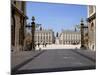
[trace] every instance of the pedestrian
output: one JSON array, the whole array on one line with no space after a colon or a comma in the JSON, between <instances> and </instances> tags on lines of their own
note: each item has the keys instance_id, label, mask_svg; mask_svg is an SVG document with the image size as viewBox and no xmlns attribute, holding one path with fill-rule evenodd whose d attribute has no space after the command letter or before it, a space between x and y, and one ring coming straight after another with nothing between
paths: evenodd
<instances>
[{"instance_id":1,"label":"pedestrian","mask_svg":"<svg viewBox=\"0 0 100 75\"><path fill-rule=\"evenodd\" d=\"M46 48L46 44L45 42L45 46Z\"/></svg>"},{"instance_id":2,"label":"pedestrian","mask_svg":"<svg viewBox=\"0 0 100 75\"><path fill-rule=\"evenodd\" d=\"M44 44L43 42L43 46L44 48Z\"/></svg>"},{"instance_id":3,"label":"pedestrian","mask_svg":"<svg viewBox=\"0 0 100 75\"><path fill-rule=\"evenodd\" d=\"M38 42L38 48L40 44Z\"/></svg>"},{"instance_id":4,"label":"pedestrian","mask_svg":"<svg viewBox=\"0 0 100 75\"><path fill-rule=\"evenodd\" d=\"M39 51L41 51L41 47L39 47Z\"/></svg>"}]
</instances>

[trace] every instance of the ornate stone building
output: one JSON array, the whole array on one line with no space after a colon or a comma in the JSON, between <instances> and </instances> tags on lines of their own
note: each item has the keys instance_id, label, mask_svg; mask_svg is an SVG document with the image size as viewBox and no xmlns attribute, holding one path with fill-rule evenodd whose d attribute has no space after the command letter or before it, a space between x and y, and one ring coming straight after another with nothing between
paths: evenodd
<instances>
[{"instance_id":1,"label":"ornate stone building","mask_svg":"<svg viewBox=\"0 0 100 75\"><path fill-rule=\"evenodd\" d=\"M26 5L24 1L16 1L12 0L11 3L11 48L14 52L15 51L23 50L24 40L24 29L26 21L26 6L25 8Z\"/></svg>"},{"instance_id":2,"label":"ornate stone building","mask_svg":"<svg viewBox=\"0 0 100 75\"><path fill-rule=\"evenodd\" d=\"M36 30L35 33L34 38L35 36L34 40L35 38L35 42L36 46L38 44L50 44L54 43L54 32L51 30Z\"/></svg>"},{"instance_id":3,"label":"ornate stone building","mask_svg":"<svg viewBox=\"0 0 100 75\"><path fill-rule=\"evenodd\" d=\"M59 43L62 44L80 44L81 42L81 33L76 31L64 30L63 30L60 35L59 38Z\"/></svg>"},{"instance_id":4,"label":"ornate stone building","mask_svg":"<svg viewBox=\"0 0 100 75\"><path fill-rule=\"evenodd\" d=\"M87 18L88 24L88 41L89 49L94 50L95 52L96 44L96 6L90 5L88 7L88 20Z\"/></svg>"}]
</instances>

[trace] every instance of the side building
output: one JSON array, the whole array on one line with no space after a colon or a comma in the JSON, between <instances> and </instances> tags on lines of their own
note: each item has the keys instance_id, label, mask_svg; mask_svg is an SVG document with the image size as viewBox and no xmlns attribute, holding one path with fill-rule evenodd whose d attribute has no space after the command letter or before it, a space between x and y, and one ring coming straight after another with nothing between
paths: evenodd
<instances>
[{"instance_id":1,"label":"side building","mask_svg":"<svg viewBox=\"0 0 100 75\"><path fill-rule=\"evenodd\" d=\"M23 1L17 1L11 0L11 50L14 51L18 51L23 50L24 40L24 31L26 20L27 16L26 18L26 3Z\"/></svg>"},{"instance_id":2,"label":"side building","mask_svg":"<svg viewBox=\"0 0 100 75\"><path fill-rule=\"evenodd\" d=\"M34 38L35 36L34 40L35 38L35 42L36 46L38 44L53 44L54 42L54 32L51 30L36 30L35 33Z\"/></svg>"},{"instance_id":3,"label":"side building","mask_svg":"<svg viewBox=\"0 0 100 75\"><path fill-rule=\"evenodd\" d=\"M24 51L29 50L27 51L32 50L32 34L30 28L27 28L27 26L25 30L25 34L24 45L23 50L26 50Z\"/></svg>"},{"instance_id":4,"label":"side building","mask_svg":"<svg viewBox=\"0 0 100 75\"><path fill-rule=\"evenodd\" d=\"M96 6L90 5L88 7L88 19L87 17L88 25L88 45L89 49L95 51L96 49Z\"/></svg>"},{"instance_id":5,"label":"side building","mask_svg":"<svg viewBox=\"0 0 100 75\"><path fill-rule=\"evenodd\" d=\"M81 42L81 33L76 31L63 30L60 35L59 38L59 43L62 44L80 44Z\"/></svg>"}]
</instances>

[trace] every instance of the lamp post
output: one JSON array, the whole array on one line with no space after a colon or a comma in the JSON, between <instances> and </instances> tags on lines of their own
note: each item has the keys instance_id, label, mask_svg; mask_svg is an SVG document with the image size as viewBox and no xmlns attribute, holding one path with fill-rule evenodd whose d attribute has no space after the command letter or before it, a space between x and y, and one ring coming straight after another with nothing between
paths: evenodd
<instances>
[{"instance_id":1,"label":"lamp post","mask_svg":"<svg viewBox=\"0 0 100 75\"><path fill-rule=\"evenodd\" d=\"M27 27L25 28L30 28L31 29L32 39L32 50L35 50L35 43L34 36L36 28L38 28L38 27L42 25L40 24L35 24L34 20L35 22L35 17L33 15L31 25L30 24L25 26Z\"/></svg>"},{"instance_id":2,"label":"lamp post","mask_svg":"<svg viewBox=\"0 0 100 75\"><path fill-rule=\"evenodd\" d=\"M80 24L81 25L76 25L76 28L80 29L81 35L81 47L79 48L83 49L86 48L85 45L85 41L84 36L85 38L84 33L84 29L87 29L88 27L89 26L85 26L84 23L83 19L82 17Z\"/></svg>"},{"instance_id":3,"label":"lamp post","mask_svg":"<svg viewBox=\"0 0 100 75\"><path fill-rule=\"evenodd\" d=\"M32 51L34 49L35 51L35 45L34 38L35 28L35 24L34 20L35 22L35 17L33 15L31 24L32 28Z\"/></svg>"},{"instance_id":4,"label":"lamp post","mask_svg":"<svg viewBox=\"0 0 100 75\"><path fill-rule=\"evenodd\" d=\"M80 32L81 30L81 48L84 48L84 27L83 29L84 26L83 19L81 19L80 28L81 26Z\"/></svg>"},{"instance_id":5,"label":"lamp post","mask_svg":"<svg viewBox=\"0 0 100 75\"><path fill-rule=\"evenodd\" d=\"M84 27L84 22L82 18L81 20L80 26L81 36L81 48L83 49L87 47L85 47L85 43L84 40L85 42L84 37L84 29L89 27L85 26Z\"/></svg>"},{"instance_id":6,"label":"lamp post","mask_svg":"<svg viewBox=\"0 0 100 75\"><path fill-rule=\"evenodd\" d=\"M35 17L33 15L31 25L30 24L26 25L26 28L30 28L31 29L32 39L32 45L31 43L32 49L31 47L32 51L34 49L35 51L35 47L34 38L35 28L35 24L34 20L35 22Z\"/></svg>"}]
</instances>

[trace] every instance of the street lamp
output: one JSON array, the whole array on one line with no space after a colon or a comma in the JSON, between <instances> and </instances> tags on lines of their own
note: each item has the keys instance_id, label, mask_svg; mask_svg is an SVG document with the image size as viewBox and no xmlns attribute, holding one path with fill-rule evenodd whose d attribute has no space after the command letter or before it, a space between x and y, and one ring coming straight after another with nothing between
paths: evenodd
<instances>
[{"instance_id":1,"label":"street lamp","mask_svg":"<svg viewBox=\"0 0 100 75\"><path fill-rule=\"evenodd\" d=\"M35 51L35 43L34 39L35 29L35 24L34 20L35 22L35 17L33 15L31 24L32 28L32 51L34 49Z\"/></svg>"},{"instance_id":2,"label":"street lamp","mask_svg":"<svg viewBox=\"0 0 100 75\"><path fill-rule=\"evenodd\" d=\"M81 32L81 48L84 48L84 27L83 29L84 25L83 20L82 18L81 21L80 25L81 29L80 28Z\"/></svg>"},{"instance_id":3,"label":"street lamp","mask_svg":"<svg viewBox=\"0 0 100 75\"><path fill-rule=\"evenodd\" d=\"M30 24L26 25L26 27L31 29L32 37L32 50L35 50L35 43L34 36L36 28L37 28L42 24L37 24L33 21L35 21L35 17L33 15L31 25Z\"/></svg>"},{"instance_id":4,"label":"street lamp","mask_svg":"<svg viewBox=\"0 0 100 75\"><path fill-rule=\"evenodd\" d=\"M84 40L85 42L84 37L84 29L89 27L85 26L84 27L84 22L82 18L81 21L80 25L81 29L80 28L81 32L81 47L82 49L86 48L85 45Z\"/></svg>"},{"instance_id":5,"label":"street lamp","mask_svg":"<svg viewBox=\"0 0 100 75\"><path fill-rule=\"evenodd\" d=\"M85 42L84 37L84 29L87 29L88 27L89 26L85 26L84 23L83 19L82 17L80 25L76 25L77 28L80 29L81 35L81 47L79 48L83 49L87 47L85 47L85 43L84 40Z\"/></svg>"}]
</instances>

